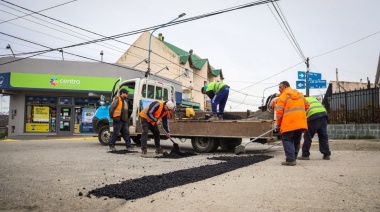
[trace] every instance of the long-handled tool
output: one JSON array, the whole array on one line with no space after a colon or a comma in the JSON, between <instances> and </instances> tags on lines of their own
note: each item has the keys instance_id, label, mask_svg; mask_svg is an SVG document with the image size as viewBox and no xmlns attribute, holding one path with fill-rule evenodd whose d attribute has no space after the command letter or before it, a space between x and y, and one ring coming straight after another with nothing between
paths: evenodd
<instances>
[{"instance_id":1,"label":"long-handled tool","mask_svg":"<svg viewBox=\"0 0 380 212\"><path fill-rule=\"evenodd\" d=\"M273 128L266 132L251 140L245 144L244 145L240 145L235 148L235 154L238 155L242 153L245 153L245 147L246 145L255 141L265 135L269 133L275 129L276 128Z\"/></svg>"},{"instance_id":2,"label":"long-handled tool","mask_svg":"<svg viewBox=\"0 0 380 212\"><path fill-rule=\"evenodd\" d=\"M173 150L171 150L178 154L180 154L179 145L175 142L174 141L170 136L169 138L173 144ZM168 134L162 125L161 126L162 128L165 133Z\"/></svg>"}]
</instances>

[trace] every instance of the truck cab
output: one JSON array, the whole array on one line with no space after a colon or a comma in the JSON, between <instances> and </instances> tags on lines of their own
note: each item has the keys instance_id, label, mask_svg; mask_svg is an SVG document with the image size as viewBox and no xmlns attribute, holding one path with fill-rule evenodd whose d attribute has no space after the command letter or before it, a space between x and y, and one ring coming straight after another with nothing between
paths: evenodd
<instances>
[{"instance_id":1,"label":"truck cab","mask_svg":"<svg viewBox=\"0 0 380 212\"><path fill-rule=\"evenodd\" d=\"M170 100L176 103L176 94L174 86L170 84L144 78L136 78L123 81L119 78L115 83L109 96L101 96L101 105L96 112L92 122L93 128L98 135L99 142L104 145L108 145L112 136L113 127L112 126L112 119L110 118L109 109L113 99L119 95L120 89L124 88L128 90L128 103L129 125L129 132L132 139L136 144L140 144L141 140L140 141L141 132L138 120L140 111L149 104L154 101L165 101Z\"/></svg>"}]
</instances>

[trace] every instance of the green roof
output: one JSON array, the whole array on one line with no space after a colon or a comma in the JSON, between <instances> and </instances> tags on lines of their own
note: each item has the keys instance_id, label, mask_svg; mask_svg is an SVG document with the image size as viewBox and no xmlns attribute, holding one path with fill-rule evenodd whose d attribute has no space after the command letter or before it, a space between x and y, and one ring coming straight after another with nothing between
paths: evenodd
<instances>
[{"instance_id":1,"label":"green roof","mask_svg":"<svg viewBox=\"0 0 380 212\"><path fill-rule=\"evenodd\" d=\"M164 44L174 52L178 55L180 56L180 61L183 65L184 64L190 59L193 67L199 70L205 65L208 59L204 59L200 58L195 55L190 55L190 53L169 43L165 41L163 41Z\"/></svg>"},{"instance_id":2,"label":"green roof","mask_svg":"<svg viewBox=\"0 0 380 212\"><path fill-rule=\"evenodd\" d=\"M215 70L211 70L212 74L215 76L219 76L221 72L221 69L213 69Z\"/></svg>"}]
</instances>

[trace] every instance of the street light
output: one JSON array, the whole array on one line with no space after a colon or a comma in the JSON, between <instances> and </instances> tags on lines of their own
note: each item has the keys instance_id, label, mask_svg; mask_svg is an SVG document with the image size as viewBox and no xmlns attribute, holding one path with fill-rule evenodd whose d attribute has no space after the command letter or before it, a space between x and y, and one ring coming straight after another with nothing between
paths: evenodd
<instances>
[{"instance_id":1,"label":"street light","mask_svg":"<svg viewBox=\"0 0 380 212\"><path fill-rule=\"evenodd\" d=\"M10 49L12 53L12 54L15 58L15 55L9 43L6 47L6 49Z\"/></svg>"},{"instance_id":2,"label":"street light","mask_svg":"<svg viewBox=\"0 0 380 212\"><path fill-rule=\"evenodd\" d=\"M186 15L187 14L183 13L181 14L176 18L164 24L163 24L157 28L153 30L151 34L150 35L149 41L148 54L148 69L145 75L145 76L147 79L150 73L150 61L151 45L151 38L153 34L156 30L161 28L170 23Z\"/></svg>"},{"instance_id":3,"label":"street light","mask_svg":"<svg viewBox=\"0 0 380 212\"><path fill-rule=\"evenodd\" d=\"M165 69L168 70L170 69L166 66L166 67L163 68L154 74L155 77L159 72L160 72Z\"/></svg>"}]
</instances>

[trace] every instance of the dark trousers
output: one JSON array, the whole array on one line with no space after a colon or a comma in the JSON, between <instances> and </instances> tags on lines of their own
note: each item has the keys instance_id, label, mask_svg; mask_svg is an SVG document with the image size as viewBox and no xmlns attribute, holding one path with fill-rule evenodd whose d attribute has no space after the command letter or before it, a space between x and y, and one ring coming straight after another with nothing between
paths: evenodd
<instances>
[{"instance_id":1,"label":"dark trousers","mask_svg":"<svg viewBox=\"0 0 380 212\"><path fill-rule=\"evenodd\" d=\"M229 90L222 90L216 94L212 100L212 111L215 115L217 113L219 114L223 114L224 113L224 109L228 98L229 92ZM219 112L217 112L217 108L218 104L219 106Z\"/></svg>"},{"instance_id":2,"label":"dark trousers","mask_svg":"<svg viewBox=\"0 0 380 212\"><path fill-rule=\"evenodd\" d=\"M121 133L124 140L127 146L131 145L131 143L128 128L128 123L123 121L121 121L113 120L113 126L114 130L112 136L112 137L109 144L110 146L114 146L118 137L119 133Z\"/></svg>"},{"instance_id":3,"label":"dark trousers","mask_svg":"<svg viewBox=\"0 0 380 212\"><path fill-rule=\"evenodd\" d=\"M304 142L302 148L302 156L306 157L310 156L310 149L312 141L312 139L317 132L319 143L319 150L322 154L326 156L330 156L331 154L329 147L327 131L327 117L321 117L308 122L308 131L304 133Z\"/></svg>"},{"instance_id":4,"label":"dark trousers","mask_svg":"<svg viewBox=\"0 0 380 212\"><path fill-rule=\"evenodd\" d=\"M285 152L286 160L287 162L291 162L296 160L300 147L300 143L302 136L302 130L295 130L293 131L282 133L282 137L283 147Z\"/></svg>"},{"instance_id":5,"label":"dark trousers","mask_svg":"<svg viewBox=\"0 0 380 212\"><path fill-rule=\"evenodd\" d=\"M147 146L148 132L149 130L153 133L155 145L157 149L158 148L160 147L160 132L158 127L157 124L153 125L150 123L144 118L140 118L141 122L142 131L141 140L141 146L142 148L146 148Z\"/></svg>"}]
</instances>

